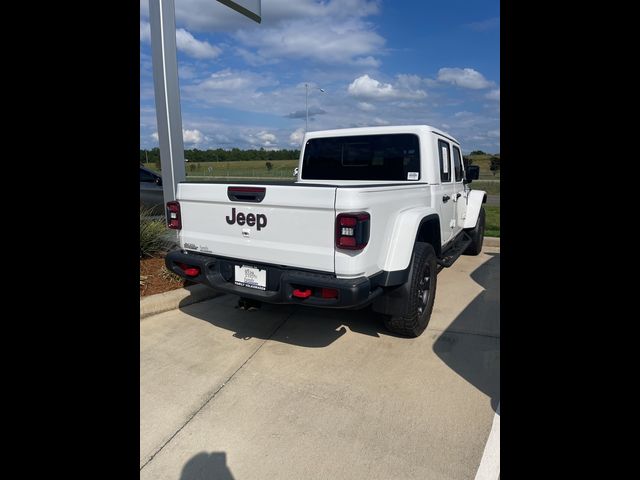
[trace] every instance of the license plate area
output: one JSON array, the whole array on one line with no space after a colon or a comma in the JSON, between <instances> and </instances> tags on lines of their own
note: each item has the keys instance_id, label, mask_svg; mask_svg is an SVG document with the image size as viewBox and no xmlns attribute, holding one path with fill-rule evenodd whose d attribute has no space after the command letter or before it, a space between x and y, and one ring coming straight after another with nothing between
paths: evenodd
<instances>
[{"instance_id":1,"label":"license plate area","mask_svg":"<svg viewBox=\"0 0 640 480\"><path fill-rule=\"evenodd\" d=\"M245 265L234 265L234 281L235 285L266 291L267 281L267 270Z\"/></svg>"}]
</instances>

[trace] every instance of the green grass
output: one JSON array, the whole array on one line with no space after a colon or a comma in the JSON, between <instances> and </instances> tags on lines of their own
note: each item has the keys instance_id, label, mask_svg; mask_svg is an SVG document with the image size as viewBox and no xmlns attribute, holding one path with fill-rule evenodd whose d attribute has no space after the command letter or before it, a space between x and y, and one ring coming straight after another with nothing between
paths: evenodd
<instances>
[{"instance_id":1,"label":"green grass","mask_svg":"<svg viewBox=\"0 0 640 480\"><path fill-rule=\"evenodd\" d=\"M500 195L500 181L490 181L474 180L470 185L471 188L477 190L481 190L485 191L489 194L494 195Z\"/></svg>"},{"instance_id":2,"label":"green grass","mask_svg":"<svg viewBox=\"0 0 640 480\"><path fill-rule=\"evenodd\" d=\"M298 166L298 160L272 160L273 167L270 171L266 168L265 161L257 160L254 161L224 162L189 162L185 164L187 181L204 181L219 180L223 177L231 181L242 181L248 177L265 178L286 182L294 182L292 174L294 168ZM480 165L481 179L474 181L471 185L472 189L483 190L489 194L500 195L500 182L486 181L481 180L500 180L499 171L495 178L489 169L490 155L472 155L474 164ZM485 206L486 216L485 236L500 237L500 206ZM149 163L144 165L156 172L155 164Z\"/></svg>"},{"instance_id":3,"label":"green grass","mask_svg":"<svg viewBox=\"0 0 640 480\"><path fill-rule=\"evenodd\" d=\"M193 180L197 177L248 177L271 178L285 178L292 177L293 169L298 166L298 159L289 160L271 160L273 166L271 170L267 169L265 160L259 160L228 162L185 162L185 168L186 174L189 180ZM476 182L481 185L483 180L500 180L500 170L494 176L490 169L490 159L492 155L486 155L474 155L470 156L474 165L478 165L480 169L480 179L473 184L477 189L481 189L493 194L488 188L497 188L494 186L486 188L480 186L476 187ZM158 172L154 163L144 164L144 166Z\"/></svg>"},{"instance_id":4,"label":"green grass","mask_svg":"<svg viewBox=\"0 0 640 480\"><path fill-rule=\"evenodd\" d=\"M252 177L282 179L287 179L292 178L294 168L298 166L298 159L294 160L274 160L270 161L273 166L270 171L266 166L266 161L261 160L228 162L185 162L185 170L187 179L191 181L197 181L198 179L207 180L213 177L227 177L231 178ZM155 164L143 164L154 171L158 171Z\"/></svg>"},{"instance_id":5,"label":"green grass","mask_svg":"<svg viewBox=\"0 0 640 480\"><path fill-rule=\"evenodd\" d=\"M485 230L485 236L492 237L500 237L500 206L491 206L485 205L484 208L486 213Z\"/></svg>"},{"instance_id":6,"label":"green grass","mask_svg":"<svg viewBox=\"0 0 640 480\"><path fill-rule=\"evenodd\" d=\"M490 169L490 158L494 155L487 154L483 155L468 155L472 160L472 164L480 166L480 180L485 179L500 179L500 171L498 170L494 176Z\"/></svg>"}]
</instances>

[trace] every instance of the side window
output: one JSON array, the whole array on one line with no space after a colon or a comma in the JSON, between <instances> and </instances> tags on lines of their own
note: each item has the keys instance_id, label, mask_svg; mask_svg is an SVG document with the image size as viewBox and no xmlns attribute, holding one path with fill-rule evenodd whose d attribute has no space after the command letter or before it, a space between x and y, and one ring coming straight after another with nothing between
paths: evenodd
<instances>
[{"instance_id":1,"label":"side window","mask_svg":"<svg viewBox=\"0 0 640 480\"><path fill-rule=\"evenodd\" d=\"M140 169L140 182L144 182L151 183L155 182L155 177L150 173L144 170Z\"/></svg>"},{"instance_id":2,"label":"side window","mask_svg":"<svg viewBox=\"0 0 640 480\"><path fill-rule=\"evenodd\" d=\"M455 177L455 181L458 182L462 181L463 177L463 173L462 158L461 153L458 147L454 145L453 148L454 170Z\"/></svg>"},{"instance_id":3,"label":"side window","mask_svg":"<svg viewBox=\"0 0 640 480\"><path fill-rule=\"evenodd\" d=\"M450 147L448 142L438 139L438 149L440 164L440 170L441 182L451 182L450 154Z\"/></svg>"}]
</instances>

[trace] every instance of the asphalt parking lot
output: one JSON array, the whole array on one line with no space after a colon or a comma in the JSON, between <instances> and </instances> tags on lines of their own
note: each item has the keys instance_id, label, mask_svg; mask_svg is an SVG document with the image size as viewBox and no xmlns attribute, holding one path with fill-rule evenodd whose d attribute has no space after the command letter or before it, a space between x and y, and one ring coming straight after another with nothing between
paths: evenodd
<instances>
[{"instance_id":1,"label":"asphalt parking lot","mask_svg":"<svg viewBox=\"0 0 640 480\"><path fill-rule=\"evenodd\" d=\"M226 295L147 318L140 322L140 479L192 480L197 479L475 479L500 399L499 373L500 361L500 247L488 247L477 257L463 257L439 274L435 307L428 329L417 339L400 338L386 332L379 316L371 311L334 311L301 307L265 305L254 313L235 309L237 297Z\"/></svg>"}]
</instances>

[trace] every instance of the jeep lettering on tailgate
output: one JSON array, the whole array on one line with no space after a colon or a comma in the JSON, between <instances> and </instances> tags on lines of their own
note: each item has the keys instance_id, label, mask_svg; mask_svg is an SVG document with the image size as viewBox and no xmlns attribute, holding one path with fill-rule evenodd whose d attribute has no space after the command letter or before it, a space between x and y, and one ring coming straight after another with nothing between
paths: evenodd
<instances>
[{"instance_id":1,"label":"jeep lettering on tailgate","mask_svg":"<svg viewBox=\"0 0 640 480\"><path fill-rule=\"evenodd\" d=\"M250 213L245 216L245 214L241 212L236 213L236 209L232 207L231 218L227 215L226 220L228 224L232 225L236 223L236 221L238 225L244 225L253 226L257 226L257 230L259 231L267 225L267 217L263 214L259 214L255 215L252 213Z\"/></svg>"}]
</instances>

